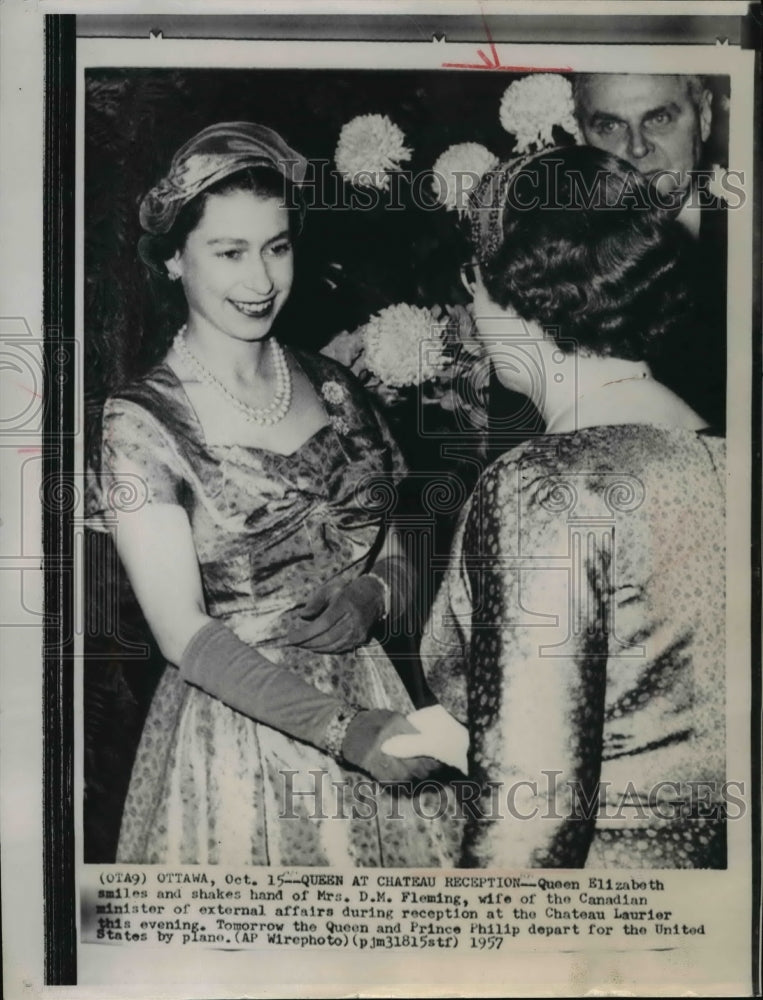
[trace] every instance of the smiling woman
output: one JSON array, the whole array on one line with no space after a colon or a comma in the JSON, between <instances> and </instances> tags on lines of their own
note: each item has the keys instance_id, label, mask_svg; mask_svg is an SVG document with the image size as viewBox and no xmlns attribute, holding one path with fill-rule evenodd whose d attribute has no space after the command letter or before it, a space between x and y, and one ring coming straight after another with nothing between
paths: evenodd
<instances>
[{"instance_id":1,"label":"smiling woman","mask_svg":"<svg viewBox=\"0 0 763 1000\"><path fill-rule=\"evenodd\" d=\"M216 389L251 423L262 426L277 424L287 416L292 396L290 370L277 340L270 337L267 355L262 351L274 320L289 297L293 278L293 256L288 214L283 202L283 178L268 168L254 168L217 183L206 195L200 219L165 265L172 280L180 279L188 306L188 319L174 342L174 353L183 357L200 380L205 390L197 401L203 410L207 396L213 405ZM214 405L206 409L211 426L229 428L226 410ZM227 357L229 370L221 380L200 359L215 358L218 367L222 357ZM268 405L255 408L243 401L247 398L266 398L274 387L273 399ZM314 407L313 418L319 422L324 418L320 408Z\"/></svg>"},{"instance_id":2,"label":"smiling woman","mask_svg":"<svg viewBox=\"0 0 763 1000\"><path fill-rule=\"evenodd\" d=\"M176 153L168 174L142 201L140 253L155 273L182 287L187 319L161 363L108 398L104 409L99 489L101 521L109 527L141 608L167 663L144 726L122 818L117 860L138 863L316 864L439 866L452 861L456 834L439 811L408 798L391 809L377 785L376 807L341 824L330 824L324 805L301 787L318 773L328 775L332 803L343 785L349 794L368 776L393 783L431 775L438 767L433 757L400 760L381 752L387 738L417 732L406 716L414 708L398 675L373 635L380 620L401 615L412 592L411 572L363 483L400 476L403 462L387 428L351 375L327 358L282 348L273 326L292 290L293 241L302 226L298 189L306 162L271 130L239 121L208 127ZM125 485L138 483L141 496L131 505L123 503Z\"/></svg>"},{"instance_id":3,"label":"smiling woman","mask_svg":"<svg viewBox=\"0 0 763 1000\"><path fill-rule=\"evenodd\" d=\"M235 337L247 340L265 336L289 294L293 277L292 228L297 228L284 204L284 178L271 168L257 166L217 182L190 204L173 228L173 242L177 245L166 265L170 278L182 280L193 326L213 325ZM255 327L235 321L241 317L267 320Z\"/></svg>"},{"instance_id":4,"label":"smiling woman","mask_svg":"<svg viewBox=\"0 0 763 1000\"><path fill-rule=\"evenodd\" d=\"M260 197L250 198L247 188L240 186L234 191L213 192L208 197L203 216L196 228L190 233L182 250L177 250L168 268L172 276L183 279L191 317L195 324L211 323L224 332L236 318L224 310L230 306L245 318L266 320L254 328L238 323L229 333L235 337L240 330L243 339L251 340L253 333L263 337L269 330L273 320L289 293L293 277L292 250L285 210L275 196L269 198L258 190L250 171L252 183L251 193Z\"/></svg>"}]
</instances>

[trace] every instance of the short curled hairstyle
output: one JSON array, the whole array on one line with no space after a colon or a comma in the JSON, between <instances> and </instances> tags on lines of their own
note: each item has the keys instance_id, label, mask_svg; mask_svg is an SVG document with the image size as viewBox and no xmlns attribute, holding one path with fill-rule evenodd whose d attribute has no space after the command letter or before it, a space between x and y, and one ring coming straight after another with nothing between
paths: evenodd
<instances>
[{"instance_id":1,"label":"short curled hairstyle","mask_svg":"<svg viewBox=\"0 0 763 1000\"><path fill-rule=\"evenodd\" d=\"M491 299L503 308L512 307L521 318L541 324L555 340L573 342L577 351L632 360L657 360L666 348L677 345L687 334L692 322L691 267L693 240L681 223L658 206L656 190L625 161L593 147L577 146L537 155L510 174L502 192L502 209L496 214L497 236L492 237L490 253L484 254L486 235L475 249L480 260L482 281Z\"/></svg>"},{"instance_id":2,"label":"short curled hairstyle","mask_svg":"<svg viewBox=\"0 0 763 1000\"><path fill-rule=\"evenodd\" d=\"M277 170L268 166L252 166L228 175L203 190L181 208L170 230L165 234L145 234L140 238L138 246L140 255L143 261L156 276L167 277L165 262L173 257L176 251L182 250L189 235L200 223L209 197L213 195L224 195L240 191L247 191L262 199L279 199L289 211L289 225L291 234L294 238L301 230L304 216L304 205L298 186L293 184Z\"/></svg>"},{"instance_id":3,"label":"short curled hairstyle","mask_svg":"<svg viewBox=\"0 0 763 1000\"><path fill-rule=\"evenodd\" d=\"M181 208L170 230L165 234L143 234L138 241L138 252L146 268L143 275L148 309L140 350L141 361L140 368L144 369L157 362L163 357L179 327L187 321L188 308L181 282L170 282L166 264L177 251L182 251L189 236L200 223L209 197L247 190L259 198L281 200L288 210L290 232L293 237L301 231L304 209L299 187L294 185L278 171L266 166L252 166L231 174L205 189ZM283 312L278 318L283 323Z\"/></svg>"}]
</instances>

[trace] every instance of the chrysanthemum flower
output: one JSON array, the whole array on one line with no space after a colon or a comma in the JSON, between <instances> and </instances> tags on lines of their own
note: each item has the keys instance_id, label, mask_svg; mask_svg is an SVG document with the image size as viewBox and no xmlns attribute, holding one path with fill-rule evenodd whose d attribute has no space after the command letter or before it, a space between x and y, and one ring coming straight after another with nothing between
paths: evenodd
<instances>
[{"instance_id":1,"label":"chrysanthemum flower","mask_svg":"<svg viewBox=\"0 0 763 1000\"><path fill-rule=\"evenodd\" d=\"M500 120L504 129L516 137L516 154L532 152L554 144L553 129L555 125L560 127L578 142L582 139L574 114L574 106L571 84L567 79L557 74L544 73L529 75L513 82L506 90L502 98L500 108Z\"/></svg>"},{"instance_id":2,"label":"chrysanthemum flower","mask_svg":"<svg viewBox=\"0 0 763 1000\"><path fill-rule=\"evenodd\" d=\"M466 211L470 192L476 188L483 175L497 166L499 160L484 145L473 142L467 142L452 145L439 156L433 167L433 185L439 201L449 210L455 210L461 213Z\"/></svg>"},{"instance_id":3,"label":"chrysanthemum flower","mask_svg":"<svg viewBox=\"0 0 763 1000\"><path fill-rule=\"evenodd\" d=\"M335 155L336 167L349 181L358 186L373 187L384 189L389 188L389 172L400 169L401 162L409 160L412 151L405 146L405 137L401 129L390 120L388 116L379 114L369 114L356 117L342 127Z\"/></svg>"},{"instance_id":4,"label":"chrysanthemum flower","mask_svg":"<svg viewBox=\"0 0 763 1000\"><path fill-rule=\"evenodd\" d=\"M429 310L402 303L388 307L371 317L365 328L365 365L370 372L389 386L396 387L420 384L443 373L450 363L443 335L444 327L437 323Z\"/></svg>"}]
</instances>

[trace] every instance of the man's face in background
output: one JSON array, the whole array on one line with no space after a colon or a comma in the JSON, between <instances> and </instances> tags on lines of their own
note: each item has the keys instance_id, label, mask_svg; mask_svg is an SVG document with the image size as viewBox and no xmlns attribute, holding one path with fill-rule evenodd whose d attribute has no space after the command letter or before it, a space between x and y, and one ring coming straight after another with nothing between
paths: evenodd
<instances>
[{"instance_id":1,"label":"man's face in background","mask_svg":"<svg viewBox=\"0 0 763 1000\"><path fill-rule=\"evenodd\" d=\"M654 182L661 196L674 197L678 205L689 188L691 171L699 165L703 143L709 137L711 121L711 92L690 84L691 78L672 75L620 74L590 74L577 78L575 90L577 115L586 143L621 157Z\"/></svg>"}]
</instances>

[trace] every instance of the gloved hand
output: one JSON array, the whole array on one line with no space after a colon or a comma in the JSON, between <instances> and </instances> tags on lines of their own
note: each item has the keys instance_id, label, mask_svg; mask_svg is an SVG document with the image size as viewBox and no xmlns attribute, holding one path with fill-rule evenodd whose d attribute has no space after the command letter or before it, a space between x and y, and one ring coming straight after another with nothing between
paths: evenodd
<instances>
[{"instance_id":1,"label":"gloved hand","mask_svg":"<svg viewBox=\"0 0 763 1000\"><path fill-rule=\"evenodd\" d=\"M442 769L439 762L430 757L415 757L408 759L388 756L380 749L383 743L393 737L399 738L408 735L416 735L416 729L402 714L384 709L371 709L362 711L355 716L346 731L342 745L342 756L349 763L365 771L379 782L399 782L421 780Z\"/></svg>"},{"instance_id":2,"label":"gloved hand","mask_svg":"<svg viewBox=\"0 0 763 1000\"><path fill-rule=\"evenodd\" d=\"M371 576L362 576L345 584L333 581L319 588L306 603L300 615L307 623L293 627L287 632L286 641L289 645L299 646L323 653L351 651L368 641L372 629L384 613L384 593L380 582Z\"/></svg>"},{"instance_id":3,"label":"gloved hand","mask_svg":"<svg viewBox=\"0 0 763 1000\"><path fill-rule=\"evenodd\" d=\"M396 757L414 757L425 755L433 757L467 774L467 754L469 743L469 731L440 705L436 704L411 713L406 717L415 729L413 733L405 735L396 735L387 740L380 748L383 753Z\"/></svg>"}]
</instances>

